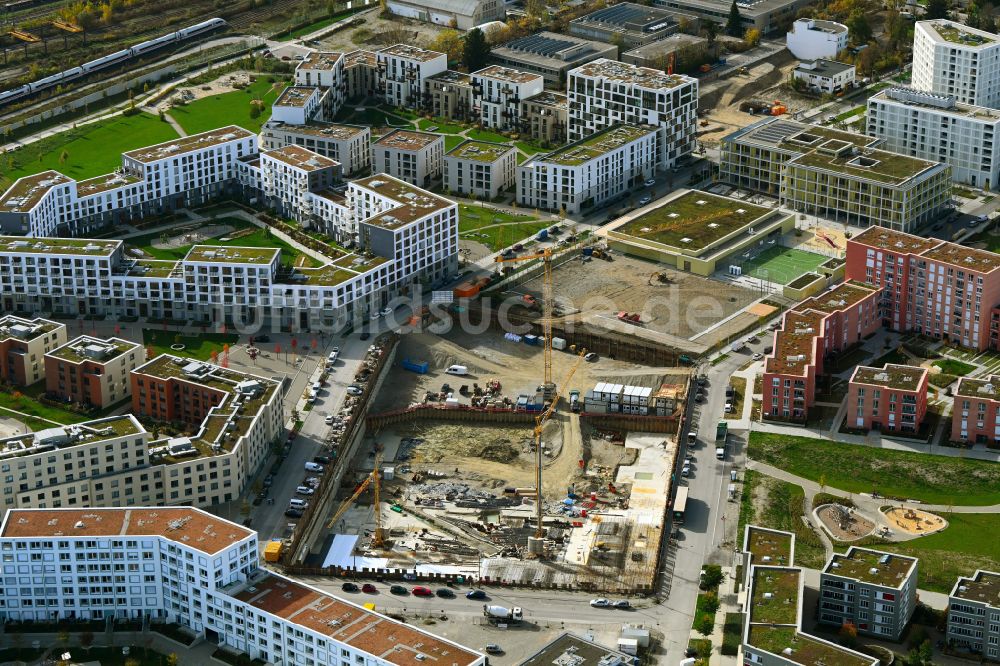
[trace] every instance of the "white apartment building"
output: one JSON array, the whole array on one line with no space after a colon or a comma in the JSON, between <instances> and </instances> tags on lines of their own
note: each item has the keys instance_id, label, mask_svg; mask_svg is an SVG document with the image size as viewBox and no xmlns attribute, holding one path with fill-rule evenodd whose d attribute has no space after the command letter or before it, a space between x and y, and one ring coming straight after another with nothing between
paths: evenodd
<instances>
[{"instance_id":1,"label":"white apartment building","mask_svg":"<svg viewBox=\"0 0 1000 666\"><path fill-rule=\"evenodd\" d=\"M323 93L322 89L315 87L291 86L286 88L273 104L271 118L276 121L293 125L303 125L319 113Z\"/></svg>"},{"instance_id":2,"label":"white apartment building","mask_svg":"<svg viewBox=\"0 0 1000 666\"><path fill-rule=\"evenodd\" d=\"M347 89L345 73L345 59L344 54L337 52L314 51L307 54L304 59L297 65L295 73L295 86L323 88L322 103L322 120L332 120L343 104Z\"/></svg>"},{"instance_id":3,"label":"white apartment building","mask_svg":"<svg viewBox=\"0 0 1000 666\"><path fill-rule=\"evenodd\" d=\"M942 162L950 165L953 181L995 191L1000 185L1000 110L960 103L953 95L939 95L911 89L893 87L881 91L869 98L867 112L867 130L869 134L883 140L886 149L923 159Z\"/></svg>"},{"instance_id":4,"label":"white apartment building","mask_svg":"<svg viewBox=\"0 0 1000 666\"><path fill-rule=\"evenodd\" d=\"M514 186L517 150L511 145L491 143L482 141L466 140L445 155L443 184L447 191L462 194L472 194L482 199L492 199L502 191Z\"/></svg>"},{"instance_id":5,"label":"white apartment building","mask_svg":"<svg viewBox=\"0 0 1000 666\"><path fill-rule=\"evenodd\" d=\"M27 509L8 512L0 528L0 555L5 563L5 603L0 610L0 619L14 621L148 617L185 626L207 641L271 664L390 666L399 662L401 653L415 662L447 663L451 666L484 666L485 656L460 645L259 567L260 540L255 532L198 509L150 507L117 509ZM39 563L17 567L20 561Z\"/></svg>"},{"instance_id":6,"label":"white apartment building","mask_svg":"<svg viewBox=\"0 0 1000 666\"><path fill-rule=\"evenodd\" d=\"M291 145L299 146L339 163L343 176L350 176L369 167L371 158L371 135L370 128L362 126L329 123L312 121L304 125L289 125L272 119L263 126L260 136L263 150L270 151Z\"/></svg>"},{"instance_id":7,"label":"white apartment building","mask_svg":"<svg viewBox=\"0 0 1000 666\"><path fill-rule=\"evenodd\" d=\"M517 199L519 204L526 207L557 211L565 208L567 213L574 214L600 205L604 202L619 196L640 185L655 173L661 127L618 125L598 132L587 138L574 142L551 153L532 157L517 168Z\"/></svg>"},{"instance_id":8,"label":"white apartment building","mask_svg":"<svg viewBox=\"0 0 1000 666\"><path fill-rule=\"evenodd\" d=\"M801 60L835 59L840 52L846 49L848 45L849 29L843 24L831 21L801 18L794 21L791 31L786 34L786 45L790 52L797 58Z\"/></svg>"},{"instance_id":9,"label":"white apartment building","mask_svg":"<svg viewBox=\"0 0 1000 666\"><path fill-rule=\"evenodd\" d=\"M374 96L378 87L378 61L375 51L358 50L345 54L344 59L345 92L346 98L354 100Z\"/></svg>"},{"instance_id":10,"label":"white apartment building","mask_svg":"<svg viewBox=\"0 0 1000 666\"><path fill-rule=\"evenodd\" d=\"M855 66L830 60L819 59L812 61L802 61L793 71L793 77L797 80L803 81L810 91L831 95L851 89L855 82Z\"/></svg>"},{"instance_id":11,"label":"white apartment building","mask_svg":"<svg viewBox=\"0 0 1000 666\"><path fill-rule=\"evenodd\" d=\"M376 51L378 73L378 93L385 102L391 106L415 109L423 107L427 78L447 70L447 55L442 53L404 44L398 44Z\"/></svg>"},{"instance_id":12,"label":"white apartment building","mask_svg":"<svg viewBox=\"0 0 1000 666\"><path fill-rule=\"evenodd\" d=\"M419 187L428 187L434 179L442 176L445 141L443 135L425 132L397 129L387 134L372 143L371 149L372 155L371 167L373 173L385 173Z\"/></svg>"},{"instance_id":13,"label":"white apartment building","mask_svg":"<svg viewBox=\"0 0 1000 666\"><path fill-rule=\"evenodd\" d=\"M691 153L695 146L695 131L697 119L698 83L696 79L681 75L668 75L658 70L630 65L602 58L572 70L568 73L568 137L571 142L579 141L615 124L648 125L661 128L656 159L659 167L672 167L678 158Z\"/></svg>"},{"instance_id":14,"label":"white apartment building","mask_svg":"<svg viewBox=\"0 0 1000 666\"><path fill-rule=\"evenodd\" d=\"M928 21L920 21L915 24L912 66L912 87L928 92L955 97L959 103L1000 109L1000 36L943 19Z\"/></svg>"},{"instance_id":15,"label":"white apartment building","mask_svg":"<svg viewBox=\"0 0 1000 666\"><path fill-rule=\"evenodd\" d=\"M261 183L261 190L267 204L282 213L300 219L308 219L312 214L312 192L328 188L340 180L340 163L297 145L288 145L272 151L262 152L259 156Z\"/></svg>"},{"instance_id":16,"label":"white apartment building","mask_svg":"<svg viewBox=\"0 0 1000 666\"><path fill-rule=\"evenodd\" d=\"M952 646L975 655L980 655L991 661L1000 661L1000 573L979 570L971 577L959 577L949 596L947 627L947 640Z\"/></svg>"},{"instance_id":17,"label":"white apartment building","mask_svg":"<svg viewBox=\"0 0 1000 666\"><path fill-rule=\"evenodd\" d=\"M521 102L529 97L542 93L544 89L544 80L541 75L528 73L497 65L493 65L472 73L471 77L474 107L479 121L483 126L497 129L501 131L516 131L520 125Z\"/></svg>"},{"instance_id":18,"label":"white apartment building","mask_svg":"<svg viewBox=\"0 0 1000 666\"><path fill-rule=\"evenodd\" d=\"M914 558L853 546L844 555L834 554L821 573L820 583L819 622L840 627L849 622L857 628L858 633L893 640L900 640L916 608L918 561Z\"/></svg>"}]
</instances>

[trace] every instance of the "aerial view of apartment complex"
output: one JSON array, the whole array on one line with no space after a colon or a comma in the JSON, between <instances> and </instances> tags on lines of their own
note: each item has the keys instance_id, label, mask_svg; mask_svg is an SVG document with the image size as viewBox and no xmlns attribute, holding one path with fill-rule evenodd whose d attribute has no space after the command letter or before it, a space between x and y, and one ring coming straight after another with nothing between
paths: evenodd
<instances>
[{"instance_id":1,"label":"aerial view of apartment complex","mask_svg":"<svg viewBox=\"0 0 1000 666\"><path fill-rule=\"evenodd\" d=\"M824 3L808 0L500 3L496 0L238 3L49 3L27 0L6 5L0 83L0 549L5 559L0 660L13 663L236 664L355 666L736 666L946 666L1000 659L1000 173L1000 39L988 3Z\"/></svg>"}]
</instances>

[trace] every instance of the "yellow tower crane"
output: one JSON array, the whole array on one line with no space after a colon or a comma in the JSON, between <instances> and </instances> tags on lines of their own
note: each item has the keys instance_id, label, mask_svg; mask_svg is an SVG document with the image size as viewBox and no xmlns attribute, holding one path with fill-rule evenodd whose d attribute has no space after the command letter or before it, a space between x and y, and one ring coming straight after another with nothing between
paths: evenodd
<instances>
[{"instance_id":1,"label":"yellow tower crane","mask_svg":"<svg viewBox=\"0 0 1000 666\"><path fill-rule=\"evenodd\" d=\"M376 526L372 546L377 549L382 549L386 546L382 524L380 501L381 481L381 471L382 456L380 452L376 457L374 469L359 485L353 494L342 503L328 523L328 528L333 528L336 523L370 485L373 489L373 505L375 513L375 520Z\"/></svg>"}]
</instances>

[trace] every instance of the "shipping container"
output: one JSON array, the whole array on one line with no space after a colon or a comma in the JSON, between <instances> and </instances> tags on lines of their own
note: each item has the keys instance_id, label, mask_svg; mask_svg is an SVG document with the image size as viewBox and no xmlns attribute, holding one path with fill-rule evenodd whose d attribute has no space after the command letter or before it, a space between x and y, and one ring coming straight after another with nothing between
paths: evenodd
<instances>
[{"instance_id":1,"label":"shipping container","mask_svg":"<svg viewBox=\"0 0 1000 666\"><path fill-rule=\"evenodd\" d=\"M470 282L464 282L453 289L454 297L467 297L469 298L474 297L479 294L480 287Z\"/></svg>"},{"instance_id":2,"label":"shipping container","mask_svg":"<svg viewBox=\"0 0 1000 666\"><path fill-rule=\"evenodd\" d=\"M556 337L552 337L552 348L556 350L565 350L567 346L566 340L562 338Z\"/></svg>"},{"instance_id":3,"label":"shipping container","mask_svg":"<svg viewBox=\"0 0 1000 666\"><path fill-rule=\"evenodd\" d=\"M401 364L404 369L409 370L418 374L427 374L429 366L428 362L408 359L404 359Z\"/></svg>"}]
</instances>

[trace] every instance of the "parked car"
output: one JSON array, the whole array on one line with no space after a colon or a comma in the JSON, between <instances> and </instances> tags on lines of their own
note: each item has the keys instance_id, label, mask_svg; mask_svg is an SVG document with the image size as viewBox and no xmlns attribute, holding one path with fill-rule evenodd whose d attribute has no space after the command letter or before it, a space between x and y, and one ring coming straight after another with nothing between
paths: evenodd
<instances>
[{"instance_id":1,"label":"parked car","mask_svg":"<svg viewBox=\"0 0 1000 666\"><path fill-rule=\"evenodd\" d=\"M472 600L484 600L487 596L484 590L471 590L466 593L466 598Z\"/></svg>"},{"instance_id":2,"label":"parked car","mask_svg":"<svg viewBox=\"0 0 1000 666\"><path fill-rule=\"evenodd\" d=\"M350 582L346 582L342 584L342 590L345 592L358 592L359 588L356 584Z\"/></svg>"},{"instance_id":3,"label":"parked car","mask_svg":"<svg viewBox=\"0 0 1000 666\"><path fill-rule=\"evenodd\" d=\"M314 489L308 486L301 485L296 488L295 493L300 495L304 495L306 496L311 495L315 493Z\"/></svg>"},{"instance_id":4,"label":"parked car","mask_svg":"<svg viewBox=\"0 0 1000 666\"><path fill-rule=\"evenodd\" d=\"M324 455L318 455L314 457L313 462L320 464L328 464L332 462L331 457Z\"/></svg>"},{"instance_id":5,"label":"parked car","mask_svg":"<svg viewBox=\"0 0 1000 666\"><path fill-rule=\"evenodd\" d=\"M327 364L334 364L338 360L340 351L339 347L335 347L328 353Z\"/></svg>"},{"instance_id":6,"label":"parked car","mask_svg":"<svg viewBox=\"0 0 1000 666\"><path fill-rule=\"evenodd\" d=\"M638 204L641 206L645 205L651 202L653 198L649 195L645 195L639 199Z\"/></svg>"},{"instance_id":7,"label":"parked car","mask_svg":"<svg viewBox=\"0 0 1000 666\"><path fill-rule=\"evenodd\" d=\"M614 607L618 609L630 609L631 607L629 600L619 600L614 603Z\"/></svg>"},{"instance_id":8,"label":"parked car","mask_svg":"<svg viewBox=\"0 0 1000 666\"><path fill-rule=\"evenodd\" d=\"M490 643L485 646L484 651L490 654L501 654L503 651L501 647L498 644Z\"/></svg>"},{"instance_id":9,"label":"parked car","mask_svg":"<svg viewBox=\"0 0 1000 666\"><path fill-rule=\"evenodd\" d=\"M325 419L325 424L328 425L332 425L334 422L334 418L336 418L332 415L328 415Z\"/></svg>"},{"instance_id":10,"label":"parked car","mask_svg":"<svg viewBox=\"0 0 1000 666\"><path fill-rule=\"evenodd\" d=\"M434 592L427 587L419 586L415 586L412 590L413 596L424 597L430 597L434 596Z\"/></svg>"},{"instance_id":11,"label":"parked car","mask_svg":"<svg viewBox=\"0 0 1000 666\"><path fill-rule=\"evenodd\" d=\"M362 586L362 592L372 594L377 592L377 588L373 584L367 583Z\"/></svg>"},{"instance_id":12,"label":"parked car","mask_svg":"<svg viewBox=\"0 0 1000 666\"><path fill-rule=\"evenodd\" d=\"M657 183L656 182L655 178L650 178L645 181L645 185L648 186L653 186Z\"/></svg>"},{"instance_id":13,"label":"parked car","mask_svg":"<svg viewBox=\"0 0 1000 666\"><path fill-rule=\"evenodd\" d=\"M682 468L681 473L682 477L689 477L691 472L691 466L688 464L686 462Z\"/></svg>"},{"instance_id":14,"label":"parked car","mask_svg":"<svg viewBox=\"0 0 1000 666\"><path fill-rule=\"evenodd\" d=\"M761 353L754 353L751 358L755 361L763 359L763 354Z\"/></svg>"},{"instance_id":15,"label":"parked car","mask_svg":"<svg viewBox=\"0 0 1000 666\"><path fill-rule=\"evenodd\" d=\"M451 589L447 588L441 588L435 591L438 597L451 599L455 597L454 593Z\"/></svg>"},{"instance_id":16,"label":"parked car","mask_svg":"<svg viewBox=\"0 0 1000 666\"><path fill-rule=\"evenodd\" d=\"M605 598L595 598L590 601L590 606L600 608L605 608L610 605L610 601Z\"/></svg>"},{"instance_id":17,"label":"parked car","mask_svg":"<svg viewBox=\"0 0 1000 666\"><path fill-rule=\"evenodd\" d=\"M315 472L323 472L324 470L323 466L314 462L306 462L304 466L306 471Z\"/></svg>"},{"instance_id":18,"label":"parked car","mask_svg":"<svg viewBox=\"0 0 1000 666\"><path fill-rule=\"evenodd\" d=\"M304 514L303 510L294 508L288 508L284 513L285 517L297 518L301 518Z\"/></svg>"},{"instance_id":19,"label":"parked car","mask_svg":"<svg viewBox=\"0 0 1000 666\"><path fill-rule=\"evenodd\" d=\"M363 394L363 390L361 388L352 385L347 387L346 391L348 395L355 396L359 396Z\"/></svg>"},{"instance_id":20,"label":"parked car","mask_svg":"<svg viewBox=\"0 0 1000 666\"><path fill-rule=\"evenodd\" d=\"M390 593L397 595L407 595L408 593L407 589L400 585L392 585L390 588Z\"/></svg>"},{"instance_id":21,"label":"parked car","mask_svg":"<svg viewBox=\"0 0 1000 666\"><path fill-rule=\"evenodd\" d=\"M584 356L584 360L588 362L595 362L599 359L599 355L593 352L589 352Z\"/></svg>"}]
</instances>

